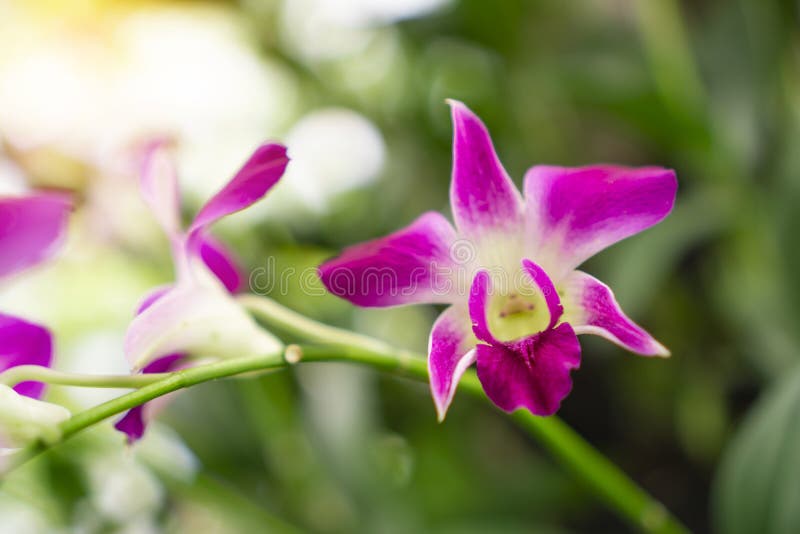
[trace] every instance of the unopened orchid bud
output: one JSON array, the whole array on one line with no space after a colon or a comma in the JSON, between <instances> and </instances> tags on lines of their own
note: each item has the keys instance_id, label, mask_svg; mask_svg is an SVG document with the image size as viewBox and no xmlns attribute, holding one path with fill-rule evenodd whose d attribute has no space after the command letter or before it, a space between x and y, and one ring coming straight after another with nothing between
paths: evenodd
<instances>
[{"instance_id":1,"label":"unopened orchid bud","mask_svg":"<svg viewBox=\"0 0 800 534\"><path fill-rule=\"evenodd\" d=\"M21 395L6 385L0 385L0 447L7 448L17 448L22 447L38 439L48 442L57 440L61 435L60 423L68 419L71 415L67 409L59 405L42 401Z\"/></svg>"}]
</instances>

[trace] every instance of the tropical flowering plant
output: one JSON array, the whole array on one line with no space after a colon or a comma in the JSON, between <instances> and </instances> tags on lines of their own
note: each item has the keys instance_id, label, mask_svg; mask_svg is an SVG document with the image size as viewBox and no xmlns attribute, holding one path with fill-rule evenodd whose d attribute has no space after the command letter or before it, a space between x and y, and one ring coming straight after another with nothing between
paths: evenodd
<instances>
[{"instance_id":1,"label":"tropical flowering plant","mask_svg":"<svg viewBox=\"0 0 800 534\"><path fill-rule=\"evenodd\" d=\"M632 168L604 165L574 168L535 166L525 174L523 199L500 162L488 132L481 120L461 102L450 101L454 133L450 200L455 227L439 213L427 212L406 228L384 238L352 247L319 268L322 281L331 292L361 306L390 306L415 303L435 303L449 305L434 324L430 336L428 359L431 390L440 420L444 418L463 372L474 363L487 396L506 412L522 407L537 415L552 415L571 389L570 371L580 365L580 348L576 334L598 334L642 356L669 356L668 350L623 313L609 287L576 267L599 251L661 221L672 209L678 184L673 171L656 167ZM457 281L465 276L471 282L468 292Z\"/></svg>"},{"instance_id":2,"label":"tropical flowering plant","mask_svg":"<svg viewBox=\"0 0 800 534\"><path fill-rule=\"evenodd\" d=\"M180 229L180 199L176 169L165 142L155 141L144 148L142 157L141 184L143 196L170 241L177 283L155 289L143 299L127 333L125 344L126 355L134 370L144 373L162 373L188 368L200 357L207 359L254 355L270 352L281 346L280 341L256 325L252 319L230 296L243 288L243 271L230 251L208 232L209 227L221 218L247 208L265 196L284 174L288 160L285 147L278 144L265 144L257 148L243 166L225 186L205 204L185 232ZM164 405L163 397L155 402L133 408L115 426L133 441L142 437L147 423Z\"/></svg>"},{"instance_id":3,"label":"tropical flowering plant","mask_svg":"<svg viewBox=\"0 0 800 534\"><path fill-rule=\"evenodd\" d=\"M587 259L607 247L661 221L672 210L677 186L674 171L657 167L630 168L607 165L572 168L535 166L525 174L523 198L503 168L484 123L463 104L450 100L454 130L451 205L455 225L435 211L423 215L407 227L384 238L353 246L319 267L318 274L328 291L359 306L378 307L425 303L447 305L433 325L426 359L358 334L318 323L263 297L244 294L244 271L227 247L209 233L212 224L261 200L282 178L289 162L286 147L272 142L259 146L232 179L200 209L187 228L182 226L177 174L166 143L156 140L143 148L140 160L140 184L143 197L169 241L176 281L153 290L143 298L125 334L124 353L133 372L129 375L83 375L51 370L52 342L47 329L0 313L0 380L0 448L22 448L17 463L91 425L115 415L124 414L114 425L132 444L142 438L148 424L176 390L213 379L285 367L304 361L346 361L428 380L440 421L445 417L459 383L507 411L525 407L524 424L626 518L644 529L682 532L682 526L567 427L551 416L572 388L570 372L580 366L579 334L598 334L642 356L668 356L668 350L624 314L607 285L577 269ZM69 202L53 194L0 200L0 276L12 274L48 257L63 234ZM71 386L128 387L135 390L71 418L67 409L38 400L47 381ZM293 338L278 338L253 318ZM475 364L478 379L467 370ZM313 343L284 345L284 341Z\"/></svg>"}]
</instances>

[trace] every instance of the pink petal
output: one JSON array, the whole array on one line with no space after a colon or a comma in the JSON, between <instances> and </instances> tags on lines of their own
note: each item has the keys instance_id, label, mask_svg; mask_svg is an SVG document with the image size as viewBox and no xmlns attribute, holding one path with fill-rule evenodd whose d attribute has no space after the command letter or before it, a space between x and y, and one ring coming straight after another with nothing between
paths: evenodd
<instances>
[{"instance_id":1,"label":"pink petal","mask_svg":"<svg viewBox=\"0 0 800 534\"><path fill-rule=\"evenodd\" d=\"M134 369L141 369L166 354L186 353L194 357L205 356L217 358L240 357L270 353L281 348L280 342L256 324L254 320L221 285L205 285L188 281L173 287L135 317L127 329L125 340L125 354Z\"/></svg>"},{"instance_id":2,"label":"pink petal","mask_svg":"<svg viewBox=\"0 0 800 534\"><path fill-rule=\"evenodd\" d=\"M282 176L289 161L285 146L278 144L264 144L255 151L244 165L230 181L215 195L204 206L195 219L190 229L190 233L206 227L223 217L246 208L258 201L275 185Z\"/></svg>"},{"instance_id":3,"label":"pink petal","mask_svg":"<svg viewBox=\"0 0 800 534\"><path fill-rule=\"evenodd\" d=\"M147 309L172 289L175 285L169 284L165 285L159 286L150 291L140 302L136 312L137 315L143 312Z\"/></svg>"},{"instance_id":4,"label":"pink petal","mask_svg":"<svg viewBox=\"0 0 800 534\"><path fill-rule=\"evenodd\" d=\"M458 298L452 275L458 268L450 253L451 244L455 242L456 236L451 224L439 213L429 211L407 227L386 237L347 248L339 257L325 263L319 269L320 278L330 292L360 306L377 307L416 303L451 303Z\"/></svg>"},{"instance_id":5,"label":"pink petal","mask_svg":"<svg viewBox=\"0 0 800 534\"><path fill-rule=\"evenodd\" d=\"M244 276L241 269L234 258L234 256L224 244L210 235L202 235L200 241L199 253L201 258L206 265L212 272L223 284L229 292L234 293L241 291L244 287Z\"/></svg>"},{"instance_id":6,"label":"pink petal","mask_svg":"<svg viewBox=\"0 0 800 534\"><path fill-rule=\"evenodd\" d=\"M563 314L563 307L561 304L559 296L552 281L541 267L535 263L527 259L523 259L522 263L526 273L528 274L544 296L550 317L548 329L553 328Z\"/></svg>"},{"instance_id":7,"label":"pink petal","mask_svg":"<svg viewBox=\"0 0 800 534\"><path fill-rule=\"evenodd\" d=\"M52 364L52 339L48 330L43 327L9 315L0 314L0 372L19 365L38 365L48 367ZM19 394L36 399L41 398L44 388L43 382L29 382L18 383L13 389Z\"/></svg>"},{"instance_id":8,"label":"pink petal","mask_svg":"<svg viewBox=\"0 0 800 534\"><path fill-rule=\"evenodd\" d=\"M147 426L152 419L163 410L172 398L173 394L168 394L152 401L135 407L128 411L120 420L115 423L114 428L126 434L128 443L132 444L140 439L144 434ZM172 354L158 359L147 365L141 372L146 373L161 373L172 372L189 367L184 354Z\"/></svg>"},{"instance_id":9,"label":"pink petal","mask_svg":"<svg viewBox=\"0 0 800 534\"><path fill-rule=\"evenodd\" d=\"M546 416L554 414L559 408L561 402L570 392L572 385L570 371L580 366L580 346L570 325L564 323L555 328L517 342L500 345L477 345L477 374L487 395L497 406L508 412L524 407L535 415Z\"/></svg>"},{"instance_id":10,"label":"pink petal","mask_svg":"<svg viewBox=\"0 0 800 534\"><path fill-rule=\"evenodd\" d=\"M479 118L461 102L450 100L454 132L453 145L453 166L450 196L453 215L459 232L468 237L474 238L488 232L519 232L522 227L524 205L520 194L503 167L495 151L488 131Z\"/></svg>"},{"instance_id":11,"label":"pink petal","mask_svg":"<svg viewBox=\"0 0 800 534\"><path fill-rule=\"evenodd\" d=\"M72 204L67 196L53 193L38 193L29 196L0 198L0 277L13 274L47 259L53 254L61 243L65 233Z\"/></svg>"},{"instance_id":12,"label":"pink petal","mask_svg":"<svg viewBox=\"0 0 800 534\"><path fill-rule=\"evenodd\" d=\"M474 335L480 340L492 344L501 344L491 332L487 318L488 300L490 296L491 282L490 277L488 272L481 270L476 274L470 291L469 304L469 312L472 322Z\"/></svg>"},{"instance_id":13,"label":"pink petal","mask_svg":"<svg viewBox=\"0 0 800 534\"><path fill-rule=\"evenodd\" d=\"M126 434L128 443L131 445L143 437L148 421L145 421L144 409L146 405L140 405L131 409L120 419L114 424L114 428L122 433Z\"/></svg>"},{"instance_id":14,"label":"pink petal","mask_svg":"<svg viewBox=\"0 0 800 534\"><path fill-rule=\"evenodd\" d=\"M476 340L470 329L470 324L467 309L461 306L451 306L442 313L434 324L429 341L429 356L428 365L431 389L437 411L439 421L442 421L452 400L461 377L468 367L475 362L475 348Z\"/></svg>"},{"instance_id":15,"label":"pink petal","mask_svg":"<svg viewBox=\"0 0 800 534\"><path fill-rule=\"evenodd\" d=\"M577 334L592 334L601 336L633 352L647 356L669 356L669 351L644 330L628 318L621 309L609 287L593 277L581 271L574 271L564 282L562 286L565 292L564 301L567 308L567 320L572 324Z\"/></svg>"},{"instance_id":16,"label":"pink petal","mask_svg":"<svg viewBox=\"0 0 800 534\"><path fill-rule=\"evenodd\" d=\"M619 241L654 225L666 217L673 207L677 188L677 181L674 171L657 167L632 168L600 165L574 168L547 166L537 166L530 169L525 178L525 192L527 211L527 233L532 239L531 257L536 258L556 282L594 254Z\"/></svg>"},{"instance_id":17,"label":"pink petal","mask_svg":"<svg viewBox=\"0 0 800 534\"><path fill-rule=\"evenodd\" d=\"M180 230L180 197L175 166L166 149L166 142L154 141L146 147L142 166L141 181L143 196L171 240L178 278L182 279L188 276L189 258L199 256L210 269L232 293L241 289L243 276L232 255L222 243L200 230L226 214L243 209L262 197L281 175L286 164L285 149L279 145L265 145L259 148L226 187L211 199L198 216L193 227L196 235L194 240L187 240Z\"/></svg>"},{"instance_id":18,"label":"pink petal","mask_svg":"<svg viewBox=\"0 0 800 534\"><path fill-rule=\"evenodd\" d=\"M181 233L180 215L180 196L177 171L174 160L168 149L168 143L163 140L154 140L144 147L141 164L140 183L143 198L150 208L156 219L170 238L174 238Z\"/></svg>"}]
</instances>

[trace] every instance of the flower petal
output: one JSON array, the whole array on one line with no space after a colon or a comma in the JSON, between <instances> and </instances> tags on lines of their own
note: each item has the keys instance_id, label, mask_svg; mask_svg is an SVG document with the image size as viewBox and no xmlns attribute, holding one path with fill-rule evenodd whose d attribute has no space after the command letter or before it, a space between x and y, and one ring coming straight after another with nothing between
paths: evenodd
<instances>
[{"instance_id":1,"label":"flower petal","mask_svg":"<svg viewBox=\"0 0 800 534\"><path fill-rule=\"evenodd\" d=\"M143 437L147 424L145 420L144 411L145 405L140 405L131 409L119 420L114 424L114 428L122 433L126 434L128 443L131 445Z\"/></svg>"},{"instance_id":2,"label":"flower petal","mask_svg":"<svg viewBox=\"0 0 800 534\"><path fill-rule=\"evenodd\" d=\"M182 283L167 292L136 317L130 325L125 337L125 353L134 369L141 369L163 355L182 352L194 357L205 356L219 358L252 356L277 351L282 345L276 338L259 327L255 322L222 287L200 284Z\"/></svg>"},{"instance_id":3,"label":"flower petal","mask_svg":"<svg viewBox=\"0 0 800 534\"><path fill-rule=\"evenodd\" d=\"M549 323L547 328L550 329L554 327L563 314L564 310L557 292L552 281L541 267L537 264L527 259L523 259L522 263L526 273L530 276L532 280L538 287L544 296L550 317Z\"/></svg>"},{"instance_id":4,"label":"flower petal","mask_svg":"<svg viewBox=\"0 0 800 534\"><path fill-rule=\"evenodd\" d=\"M654 225L666 217L673 207L678 183L673 170L656 167L629 168L616 166L600 165L572 168L549 166L537 166L530 169L525 176L525 191L527 215L527 235L535 236L529 248L530 257L536 258L556 282L594 254L619 241Z\"/></svg>"},{"instance_id":5,"label":"flower petal","mask_svg":"<svg viewBox=\"0 0 800 534\"><path fill-rule=\"evenodd\" d=\"M455 231L447 220L439 213L428 211L409 226L388 236L347 248L340 256L321 265L319 269L319 277L330 292L359 306L376 307L416 303L452 303L458 298L452 275L458 267L450 253L450 248L456 238Z\"/></svg>"},{"instance_id":6,"label":"flower petal","mask_svg":"<svg viewBox=\"0 0 800 534\"><path fill-rule=\"evenodd\" d=\"M143 312L163 296L171 290L175 286L172 284L167 284L165 285L157 286L146 294L139 304L136 313L137 315Z\"/></svg>"},{"instance_id":7,"label":"flower petal","mask_svg":"<svg viewBox=\"0 0 800 534\"><path fill-rule=\"evenodd\" d=\"M206 265L220 281L230 293L235 293L243 289L244 283L244 277L241 269L234 258L233 254L228 249L225 245L210 235L202 235L200 239L199 253L201 258Z\"/></svg>"},{"instance_id":8,"label":"flower petal","mask_svg":"<svg viewBox=\"0 0 800 534\"><path fill-rule=\"evenodd\" d=\"M569 371L580 366L580 346L570 324L563 323L555 328L517 342L499 345L477 345L477 373L487 395L498 407L509 412L521 407L527 409L535 415L546 416L554 414L573 386Z\"/></svg>"},{"instance_id":9,"label":"flower petal","mask_svg":"<svg viewBox=\"0 0 800 534\"><path fill-rule=\"evenodd\" d=\"M174 160L168 149L168 143L164 140L154 140L144 147L141 163L140 184L143 198L150 208L158 222L170 238L174 238L181 232L180 215L180 196L177 171Z\"/></svg>"},{"instance_id":10,"label":"flower petal","mask_svg":"<svg viewBox=\"0 0 800 534\"><path fill-rule=\"evenodd\" d=\"M130 409L120 420L115 423L114 428L127 435L128 444L132 444L142 438L148 424L169 402L174 394L167 394L149 402ZM185 355L179 353L162 357L152 362L143 368L142 373L163 373L176 371L188 367Z\"/></svg>"},{"instance_id":11,"label":"flower petal","mask_svg":"<svg viewBox=\"0 0 800 534\"><path fill-rule=\"evenodd\" d=\"M279 144L264 144L257 149L232 179L215 195L204 206L196 217L190 228L190 233L206 227L223 217L246 208L258 201L275 185L282 176L289 161L286 152L286 147Z\"/></svg>"},{"instance_id":12,"label":"flower petal","mask_svg":"<svg viewBox=\"0 0 800 534\"><path fill-rule=\"evenodd\" d=\"M562 285L566 310L565 320L572 324L577 334L592 334L601 336L633 352L647 356L670 356L669 351L644 330L628 318L621 309L609 287L595 278L581 271L575 271L567 277Z\"/></svg>"},{"instance_id":13,"label":"flower petal","mask_svg":"<svg viewBox=\"0 0 800 534\"><path fill-rule=\"evenodd\" d=\"M490 330L487 316L488 302L490 295L490 288L491 280L488 272L481 270L476 274L470 291L469 304L469 312L473 327L473 332L478 339L487 343L494 344L500 343L493 335Z\"/></svg>"},{"instance_id":14,"label":"flower petal","mask_svg":"<svg viewBox=\"0 0 800 534\"><path fill-rule=\"evenodd\" d=\"M20 448L38 439L44 440L48 442L58 439L61 434L60 424L71 416L70 412L62 406L38 400L18 393L13 389L5 385L0 385L0 448Z\"/></svg>"},{"instance_id":15,"label":"flower petal","mask_svg":"<svg viewBox=\"0 0 800 534\"><path fill-rule=\"evenodd\" d=\"M0 372L19 365L36 365L48 367L52 364L52 339L49 331L43 327L9 315L0 314ZM36 399L41 398L44 388L44 383L28 381L17 384L13 389L19 394Z\"/></svg>"},{"instance_id":16,"label":"flower petal","mask_svg":"<svg viewBox=\"0 0 800 534\"><path fill-rule=\"evenodd\" d=\"M480 119L461 102L450 100L454 132L453 143L453 166L450 196L453 216L460 233L470 238L476 238L483 233L520 232L524 208L521 195L503 167L495 151L488 131Z\"/></svg>"},{"instance_id":17,"label":"flower petal","mask_svg":"<svg viewBox=\"0 0 800 534\"><path fill-rule=\"evenodd\" d=\"M60 244L65 233L72 204L67 196L53 193L40 193L21 197L0 197L0 277L11 275L36 264L50 257Z\"/></svg>"},{"instance_id":18,"label":"flower petal","mask_svg":"<svg viewBox=\"0 0 800 534\"><path fill-rule=\"evenodd\" d=\"M429 356L428 363L431 390L436 408L439 421L443 420L455 393L459 380L468 367L475 362L475 346L477 341L471 331L466 307L456 305L448 308L441 314L434 324L430 335L428 352Z\"/></svg>"}]
</instances>

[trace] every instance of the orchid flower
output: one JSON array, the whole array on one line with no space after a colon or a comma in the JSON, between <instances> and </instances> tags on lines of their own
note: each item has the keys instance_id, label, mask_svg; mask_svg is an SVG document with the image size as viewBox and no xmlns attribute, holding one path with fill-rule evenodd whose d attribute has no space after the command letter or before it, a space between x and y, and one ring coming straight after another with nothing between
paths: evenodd
<instances>
[{"instance_id":1,"label":"orchid flower","mask_svg":"<svg viewBox=\"0 0 800 534\"><path fill-rule=\"evenodd\" d=\"M141 185L144 198L169 239L176 273L176 283L157 288L144 298L126 334L125 353L134 370L146 373L170 372L191 366L203 357L220 358L251 356L271 352L281 347L279 340L259 327L251 317L237 303L231 295L243 288L242 271L228 250L208 233L209 227L223 217L246 208L263 198L282 176L288 163L285 146L277 144L265 144L259 147L230 181L206 203L185 232L180 227L180 202L176 171L163 143L155 142L146 148L142 166ZM147 423L166 403L164 397L130 410L114 427L127 434L130 442L142 437Z\"/></svg>"},{"instance_id":2,"label":"orchid flower","mask_svg":"<svg viewBox=\"0 0 800 534\"><path fill-rule=\"evenodd\" d=\"M624 314L609 287L576 267L610 245L659 223L672 209L678 184L673 171L657 167L631 168L607 165L577 167L533 166L524 177L524 199L502 166L484 123L462 103L450 100L454 129L453 166L450 198L455 227L441 214L429 211L407 227L384 238L347 248L339 257L320 266L319 275L329 291L358 305L378 307L422 303L448 304L433 326L429 341L428 362L431 390L440 421L444 418L461 376L473 363L486 394L498 407L509 412L521 407L541 416L554 414L572 387L570 372L580 365L580 347L576 334L597 334L635 353L647 356L669 356L667 349Z\"/></svg>"},{"instance_id":3,"label":"orchid flower","mask_svg":"<svg viewBox=\"0 0 800 534\"><path fill-rule=\"evenodd\" d=\"M62 241L66 230L71 203L65 196L52 193L35 193L16 197L0 197L0 279L8 277L37 264L51 257ZM58 424L70 416L70 412L61 406L41 401L44 391L44 383L28 381L17 384L12 388L0 384L0 448L17 448L36 438L52 439L58 436ZM50 367L53 359L53 344L50 332L44 327L7 314L0 313L0 372L21 365L34 365Z\"/></svg>"}]
</instances>

